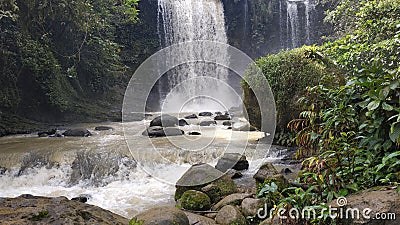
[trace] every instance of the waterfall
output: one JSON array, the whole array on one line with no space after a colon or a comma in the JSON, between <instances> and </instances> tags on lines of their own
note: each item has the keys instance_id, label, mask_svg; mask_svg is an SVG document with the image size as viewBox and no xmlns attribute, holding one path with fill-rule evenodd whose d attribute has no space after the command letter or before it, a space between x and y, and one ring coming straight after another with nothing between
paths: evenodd
<instances>
[{"instance_id":1,"label":"waterfall","mask_svg":"<svg viewBox=\"0 0 400 225\"><path fill-rule=\"evenodd\" d=\"M291 43L291 47L294 48L299 47L300 24L299 18L298 13L299 15L297 3L296 1L288 1L287 4L287 19L288 33L290 30Z\"/></svg>"},{"instance_id":2,"label":"waterfall","mask_svg":"<svg viewBox=\"0 0 400 225\"><path fill-rule=\"evenodd\" d=\"M161 47L167 47L176 44L185 42L206 40L223 43L227 44L227 39L223 6L220 0L158 0L159 25L158 23ZM228 74L227 69L212 63L199 62L190 62L179 66L169 71L166 78L161 83L163 91L162 97L164 106L163 111L173 110L182 110L182 107L186 107L186 110L194 110L195 107L211 107L209 104L222 105L216 102L226 102L228 89L223 86L227 84ZM179 61L179 57L193 59L200 54L201 58L206 59L210 62L217 58L228 63L229 59L226 48L211 49L204 45L202 49L195 49L191 48L182 50L177 54L172 56L175 60ZM209 99L219 99L216 101ZM203 98L200 96L207 96Z\"/></svg>"},{"instance_id":3,"label":"waterfall","mask_svg":"<svg viewBox=\"0 0 400 225\"><path fill-rule=\"evenodd\" d=\"M312 27L311 19L311 15L315 9L312 0L286 0L286 21L283 20L281 15L280 18L281 23L286 23L286 35L289 42L284 46L281 47L286 48L293 48L300 47L304 44L311 44L312 40L311 39L311 25ZM284 12L280 9L281 14ZM280 36L283 36L282 32Z\"/></svg>"}]
</instances>

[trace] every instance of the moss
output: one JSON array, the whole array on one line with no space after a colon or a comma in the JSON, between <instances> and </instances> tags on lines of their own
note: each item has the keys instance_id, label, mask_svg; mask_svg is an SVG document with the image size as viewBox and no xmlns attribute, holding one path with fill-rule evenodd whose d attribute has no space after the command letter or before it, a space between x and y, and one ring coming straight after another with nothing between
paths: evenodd
<instances>
[{"instance_id":1,"label":"moss","mask_svg":"<svg viewBox=\"0 0 400 225\"><path fill-rule=\"evenodd\" d=\"M221 177L221 178L214 182L217 187L219 187L222 196L226 196L230 194L235 193L237 190L237 188L234 182L229 176L225 175Z\"/></svg>"},{"instance_id":2,"label":"moss","mask_svg":"<svg viewBox=\"0 0 400 225\"><path fill-rule=\"evenodd\" d=\"M28 219L28 220L33 221L40 221L44 219L49 217L48 211L47 210L44 210L40 211L37 215L33 215L29 218Z\"/></svg>"},{"instance_id":3,"label":"moss","mask_svg":"<svg viewBox=\"0 0 400 225\"><path fill-rule=\"evenodd\" d=\"M198 211L202 211L207 210L211 208L211 200L208 195L202 192L193 190L188 190L182 195L181 202L183 208L185 209Z\"/></svg>"}]
</instances>

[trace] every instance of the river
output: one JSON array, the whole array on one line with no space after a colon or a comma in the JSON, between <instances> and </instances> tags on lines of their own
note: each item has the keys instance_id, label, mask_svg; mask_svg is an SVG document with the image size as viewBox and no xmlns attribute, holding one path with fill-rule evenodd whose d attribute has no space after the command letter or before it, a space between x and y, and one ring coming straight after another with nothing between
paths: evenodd
<instances>
[{"instance_id":1,"label":"river","mask_svg":"<svg viewBox=\"0 0 400 225\"><path fill-rule=\"evenodd\" d=\"M191 136L187 135L176 137L150 139L141 135L143 128L149 124L151 117L146 120L128 123L76 124L67 128L87 128L92 133L92 137L84 137L40 138L35 134L8 136L0 138L0 197L14 197L24 194L29 194L52 197L63 196L70 198L80 196L85 196L89 198L88 203L104 208L123 216L130 218L138 213L155 206L171 205L175 204L173 197L175 189L174 184L189 167L193 164L204 162L214 165L224 152L238 152L246 154L250 162L250 169L245 172L245 176L251 176L255 171L262 161L277 159L269 154L269 144L257 144L257 140L265 135L260 132L253 132L233 131L224 126L219 122L218 126L204 127L193 125L182 127L185 132L194 131L202 132L202 136ZM100 125L112 126L114 130L102 131L95 131L94 127ZM187 120L192 124L196 124L198 120ZM68 127L59 127L58 129L64 130Z\"/></svg>"}]
</instances>

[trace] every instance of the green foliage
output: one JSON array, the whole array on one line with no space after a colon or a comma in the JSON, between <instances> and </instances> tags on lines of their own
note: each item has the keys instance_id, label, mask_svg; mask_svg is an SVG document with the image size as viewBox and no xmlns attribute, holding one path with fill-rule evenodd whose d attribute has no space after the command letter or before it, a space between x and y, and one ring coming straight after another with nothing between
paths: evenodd
<instances>
[{"instance_id":1,"label":"green foliage","mask_svg":"<svg viewBox=\"0 0 400 225\"><path fill-rule=\"evenodd\" d=\"M37 215L33 215L29 218L28 219L28 220L33 221L40 221L44 219L49 217L48 211L47 210L44 210L40 211Z\"/></svg>"},{"instance_id":2,"label":"green foliage","mask_svg":"<svg viewBox=\"0 0 400 225\"><path fill-rule=\"evenodd\" d=\"M116 98L119 94L113 92L114 88L125 74L127 69L120 56L122 42L116 38L117 29L121 26L130 26L138 20L138 0L129 0L113 1L109 0L91 1L79 0L75 1L61 0L45 0L21 1L7 0L0 2L0 61L1 65L0 74L1 87L0 92L0 110L8 114L18 113L23 117L27 117L31 119L44 118L46 113L57 113L61 120L64 115L74 114L81 115L83 111L90 116L93 105L104 105L116 104Z\"/></svg>"},{"instance_id":3,"label":"green foliage","mask_svg":"<svg viewBox=\"0 0 400 225\"><path fill-rule=\"evenodd\" d=\"M303 169L298 181L308 185L308 189L293 187L288 188L281 193L283 197L279 201L278 207L289 209L293 207L300 208L311 206L316 210L322 210L329 201L373 186L386 185L399 186L400 180L400 89L399 85L400 71L400 35L400 1L396 0L368 1L341 1L336 10L328 13L327 19L339 25L338 33L343 37L319 47L318 51L333 61L342 73L327 73L323 75L318 85L307 87L307 91L299 101L303 109L298 118L291 121L288 126L292 131L296 132L296 144L300 146L298 156L312 156L303 161ZM335 223L334 219L326 218L309 222L322 224Z\"/></svg>"},{"instance_id":4,"label":"green foliage","mask_svg":"<svg viewBox=\"0 0 400 225\"><path fill-rule=\"evenodd\" d=\"M141 225L145 222L141 220L139 221L138 222L136 218L132 218L129 223L129 225Z\"/></svg>"},{"instance_id":5,"label":"green foliage","mask_svg":"<svg viewBox=\"0 0 400 225\"><path fill-rule=\"evenodd\" d=\"M378 1L368 1L360 3L360 8L356 15L358 19L353 21L355 30L341 39L323 46L323 51L335 60L346 74L347 83L343 85L334 85L328 80L323 79L319 85L309 89L309 95L318 97L301 99L306 110L300 114L300 119L291 122L290 127L298 131L296 143L302 146L301 150L315 152L321 155L309 159L307 168L323 180L324 185L320 186L327 193L334 191L352 191L376 185L399 182L399 174L400 166L397 162L399 158L400 131L399 76L400 71L398 50L400 46L399 34L400 30L400 2L392 0ZM352 184L352 188L345 185ZM376 27L382 28L384 32Z\"/></svg>"},{"instance_id":6,"label":"green foliage","mask_svg":"<svg viewBox=\"0 0 400 225\"><path fill-rule=\"evenodd\" d=\"M301 109L297 102L306 92L306 88L317 84L323 76L329 73L336 73L335 68L330 61L323 56L317 47L303 47L298 49L294 49L289 51L283 51L275 55L270 55L263 57L256 61L256 65L260 68L267 79L274 95L277 113L277 133L288 131L287 126L288 122L297 116ZM249 114L250 123L260 128L259 120L261 122L259 109L254 103L256 100L253 93L246 84L242 84L244 91L245 106ZM246 80L253 80L256 76L256 72L250 68L246 73ZM290 146L290 136L289 139L282 140L282 142L288 142ZM257 80L255 82L255 86L257 86Z\"/></svg>"}]
</instances>

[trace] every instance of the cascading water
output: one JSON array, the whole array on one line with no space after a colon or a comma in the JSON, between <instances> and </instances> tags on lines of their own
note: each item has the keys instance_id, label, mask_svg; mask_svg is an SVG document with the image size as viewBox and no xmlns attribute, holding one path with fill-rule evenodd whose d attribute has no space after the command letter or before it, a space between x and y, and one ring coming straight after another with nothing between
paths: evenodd
<instances>
[{"instance_id":1,"label":"cascading water","mask_svg":"<svg viewBox=\"0 0 400 225\"><path fill-rule=\"evenodd\" d=\"M164 99L163 111L195 111L203 109L225 109L234 105L231 100L234 95L228 86L228 69L213 63L218 59L228 66L229 60L226 47L212 49L205 45L200 48L196 48L183 49L173 56L173 59L167 59L165 60L193 59L197 56L199 56L208 62L190 62L178 66L167 73L167 78L161 83L161 99ZM163 47L166 47L181 43L195 41L209 41L218 42L226 44L227 40L225 26L223 6L220 0L158 0L159 32L160 42Z\"/></svg>"},{"instance_id":2,"label":"cascading water","mask_svg":"<svg viewBox=\"0 0 400 225\"><path fill-rule=\"evenodd\" d=\"M308 0L286 0L286 21L282 21L282 15L280 18L281 25L286 23L286 34L288 42L287 41L286 46L281 46L284 48L293 48L300 47L304 44L311 44L311 25L312 27L311 20L311 15L315 9L312 1ZM281 33L281 36L285 35ZM280 11L282 12L282 8Z\"/></svg>"}]
</instances>

